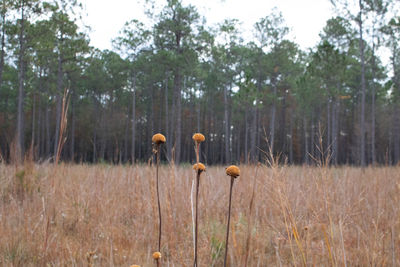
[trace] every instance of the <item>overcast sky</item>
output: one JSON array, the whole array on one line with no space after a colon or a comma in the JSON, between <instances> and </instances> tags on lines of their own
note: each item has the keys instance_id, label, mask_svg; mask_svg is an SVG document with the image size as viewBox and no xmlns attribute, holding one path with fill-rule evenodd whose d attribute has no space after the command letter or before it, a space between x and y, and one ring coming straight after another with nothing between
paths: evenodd
<instances>
[{"instance_id":1,"label":"overcast sky","mask_svg":"<svg viewBox=\"0 0 400 267\"><path fill-rule=\"evenodd\" d=\"M191 4L197 7L198 12L207 19L207 25L213 25L222 21L227 18L236 18L243 23L242 27L246 33L250 33L255 22L269 14L273 7L277 7L282 13L287 25L291 30L290 39L299 44L303 49L310 48L316 45L319 39L319 35L327 20L333 16L333 12L329 0L234 0L183 0L184 4ZM84 18L84 23L92 29L90 33L91 45L100 49L112 49L111 39L116 37L125 22L134 19L143 20L146 18L143 12L143 5L137 0L113 0L109 1L101 0L86 0L82 1L87 14ZM163 0L155 0L156 3L164 4Z\"/></svg>"}]
</instances>

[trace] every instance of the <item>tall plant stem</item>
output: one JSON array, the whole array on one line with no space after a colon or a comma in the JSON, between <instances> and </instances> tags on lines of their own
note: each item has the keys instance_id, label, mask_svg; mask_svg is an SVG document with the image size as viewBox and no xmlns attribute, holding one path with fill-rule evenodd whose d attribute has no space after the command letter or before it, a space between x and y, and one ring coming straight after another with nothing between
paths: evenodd
<instances>
[{"instance_id":1,"label":"tall plant stem","mask_svg":"<svg viewBox=\"0 0 400 267\"><path fill-rule=\"evenodd\" d=\"M197 141L195 146L196 156L196 162L198 165L199 161L200 147L200 143L197 143Z\"/></svg>"},{"instance_id":2,"label":"tall plant stem","mask_svg":"<svg viewBox=\"0 0 400 267\"><path fill-rule=\"evenodd\" d=\"M194 263L194 267L197 267L197 258L198 240L198 197L199 191L200 175L200 171L197 171L196 186L196 198L195 215L195 254Z\"/></svg>"},{"instance_id":3,"label":"tall plant stem","mask_svg":"<svg viewBox=\"0 0 400 267\"><path fill-rule=\"evenodd\" d=\"M200 173L202 173L198 170L197 169L196 186L196 196L195 215L195 242L194 247L195 245L194 254L194 267L197 267L197 258L198 238L198 197L200 178ZM197 143L197 141L195 146L196 154L196 161L198 168L199 166L199 157L200 143Z\"/></svg>"},{"instance_id":4,"label":"tall plant stem","mask_svg":"<svg viewBox=\"0 0 400 267\"><path fill-rule=\"evenodd\" d=\"M228 219L227 228L226 240L225 251L224 263L224 267L226 267L227 262L228 248L229 235L230 225L231 206L232 192L234 180L235 178L231 176L230 192L229 201Z\"/></svg>"},{"instance_id":5,"label":"tall plant stem","mask_svg":"<svg viewBox=\"0 0 400 267\"><path fill-rule=\"evenodd\" d=\"M159 223L159 231L158 248L159 253L161 250L161 232L162 226L161 209L160 205L159 188L159 171L160 153L160 145L157 145L157 150L156 155L157 159L156 166L156 174L157 182L156 180L157 197L158 205Z\"/></svg>"},{"instance_id":6,"label":"tall plant stem","mask_svg":"<svg viewBox=\"0 0 400 267\"><path fill-rule=\"evenodd\" d=\"M194 203L194 193L195 185L195 181L193 178L192 182L191 193L191 212L192 218L193 242L193 251L194 255L196 254L195 243L196 245L195 236L195 213L194 208L195 210Z\"/></svg>"}]
</instances>

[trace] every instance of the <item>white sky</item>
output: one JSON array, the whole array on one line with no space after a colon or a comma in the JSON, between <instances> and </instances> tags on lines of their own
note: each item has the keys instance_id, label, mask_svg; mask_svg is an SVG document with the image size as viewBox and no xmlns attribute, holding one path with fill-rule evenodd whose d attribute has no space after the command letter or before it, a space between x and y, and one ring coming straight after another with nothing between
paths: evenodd
<instances>
[{"instance_id":1,"label":"white sky","mask_svg":"<svg viewBox=\"0 0 400 267\"><path fill-rule=\"evenodd\" d=\"M319 40L319 34L325 25L326 21L334 15L329 0L222 0L183 0L184 4L191 4L197 7L199 14L205 17L208 25L213 25L222 21L227 18L235 18L243 23L243 30L247 36L252 32L253 26L259 19L268 15L273 7L277 7L282 13L287 25L291 30L290 39L299 44L304 49L314 47ZM87 14L83 19L86 25L91 27L90 37L91 41L91 45L100 49L112 49L111 39L115 38L125 22L134 19L145 20L146 16L143 13L143 4L137 0L114 0L110 1L102 0L82 0L83 4ZM154 0L161 5L165 4L165 1L159 0Z\"/></svg>"}]
</instances>

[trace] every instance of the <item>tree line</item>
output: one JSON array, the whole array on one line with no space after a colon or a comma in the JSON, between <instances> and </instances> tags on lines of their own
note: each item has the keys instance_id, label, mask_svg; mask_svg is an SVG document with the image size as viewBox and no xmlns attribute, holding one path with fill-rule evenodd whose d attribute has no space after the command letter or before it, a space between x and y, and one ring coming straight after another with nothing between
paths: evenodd
<instances>
[{"instance_id":1,"label":"tree line","mask_svg":"<svg viewBox=\"0 0 400 267\"><path fill-rule=\"evenodd\" d=\"M151 136L158 131L167 136L165 161L190 162L194 157L191 137L194 132L202 132L206 137L203 151L206 163L254 162L265 159L271 153L292 164L309 164L327 157L331 164L398 164L400 156L400 17L396 14L397 2L390 0L357 0L349 7L350 1L331 0L338 16L328 18L315 47L306 51L288 37L289 30L281 13L276 9L266 11L266 16L255 23L252 40L244 40L238 20L231 18L211 27L193 5L186 5L180 0L166 0L158 13L148 6L147 12L152 18L152 25L134 19L127 22L114 39L112 50L100 50L90 46L88 35L78 26L82 7L76 0L3 0L1 5L0 98L0 158L6 162L19 161L28 156L37 161L54 160L59 156L61 160L75 162L108 162L119 163L147 161L151 156ZM389 62L382 62L382 50L391 56Z\"/></svg>"}]
</instances>

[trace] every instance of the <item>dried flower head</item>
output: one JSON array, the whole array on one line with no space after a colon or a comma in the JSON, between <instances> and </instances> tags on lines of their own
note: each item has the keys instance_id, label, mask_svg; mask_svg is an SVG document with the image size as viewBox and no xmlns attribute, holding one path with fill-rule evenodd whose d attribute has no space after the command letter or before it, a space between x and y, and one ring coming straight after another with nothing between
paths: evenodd
<instances>
[{"instance_id":1,"label":"dried flower head","mask_svg":"<svg viewBox=\"0 0 400 267\"><path fill-rule=\"evenodd\" d=\"M239 167L235 166L236 165L232 165L226 168L226 174L230 176L235 178L239 176L240 176L240 171Z\"/></svg>"},{"instance_id":2,"label":"dried flower head","mask_svg":"<svg viewBox=\"0 0 400 267\"><path fill-rule=\"evenodd\" d=\"M199 133L195 133L192 138L193 138L194 141L198 143L204 142L205 140L205 136L203 134Z\"/></svg>"},{"instance_id":3,"label":"dried flower head","mask_svg":"<svg viewBox=\"0 0 400 267\"><path fill-rule=\"evenodd\" d=\"M158 260L159 258L160 260L162 256L160 252L154 252L153 255L153 259Z\"/></svg>"},{"instance_id":4,"label":"dried flower head","mask_svg":"<svg viewBox=\"0 0 400 267\"><path fill-rule=\"evenodd\" d=\"M197 163L193 165L193 169L197 171L202 172L206 170L206 168L204 164L200 163L197 164Z\"/></svg>"},{"instance_id":5,"label":"dried flower head","mask_svg":"<svg viewBox=\"0 0 400 267\"><path fill-rule=\"evenodd\" d=\"M161 144L166 142L166 140L165 136L159 133L158 133L154 135L153 134L152 141L155 144Z\"/></svg>"}]
</instances>

